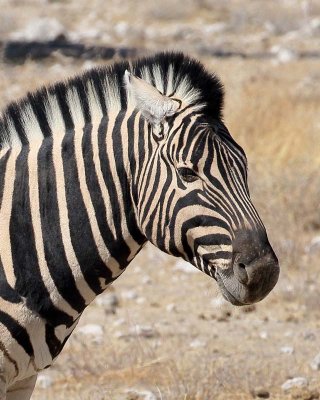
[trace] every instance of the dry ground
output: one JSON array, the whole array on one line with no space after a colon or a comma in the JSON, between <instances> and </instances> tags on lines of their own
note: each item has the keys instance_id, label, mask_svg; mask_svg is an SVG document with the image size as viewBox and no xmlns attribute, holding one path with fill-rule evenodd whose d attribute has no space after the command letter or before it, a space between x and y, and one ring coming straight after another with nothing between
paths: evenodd
<instances>
[{"instance_id":1,"label":"dry ground","mask_svg":"<svg viewBox=\"0 0 320 400\"><path fill-rule=\"evenodd\" d=\"M309 249L311 240L320 234L320 106L320 61L295 59L285 63L274 60L249 61L236 58L225 60L201 57L202 62L221 77L226 90L225 121L236 140L245 148L249 161L251 195L268 230L270 239L279 257L282 269L278 285L268 298L254 307L236 308L222 304L214 281L199 272L191 273L177 260L165 255L148 245L115 283L113 292L102 296L103 300L93 303L85 312L78 327L53 368L46 371L33 396L34 400L104 399L117 400L159 399L168 400L251 400L258 388L266 390L272 399L317 399L320 392L320 371L314 371L309 364L320 351L320 267L319 263L320 249ZM166 3L167 7L157 7L155 2L145 5L111 1L107 12L98 0L87 6L75 1L61 2L57 1L29 2L0 0L0 7L7 6L0 16L0 36L8 38L12 31L21 29L31 17L51 15L59 18L70 31L88 31L94 20L99 34L91 33L94 41L105 43L107 33L112 43L146 45L150 48L172 46L172 39L197 56L195 28L226 20L229 27L224 34L211 34L216 43L233 47L259 49L283 42L286 33L300 28L302 18L312 19L319 11L318 2L282 1L275 14L275 2L231 1L227 7L223 1L188 1L182 9ZM72 75L95 63L77 62L57 55L54 59L39 63L29 62L23 65L0 64L0 106L43 84ZM286 392L280 387L289 377L307 377L308 387ZM313 35L290 43L295 48L314 49L319 43L319 36ZM192 27L190 42L186 33L174 38L162 33L175 25ZM267 21L272 21L276 29L266 40L253 40ZM133 32L127 41L120 28L115 34L111 27L126 20ZM98 324L103 334L87 335L80 330L90 324ZM155 39L145 33L145 25L159 34ZM109 298L117 299L119 304L109 305ZM210 37L201 43L207 46ZM88 33L84 40L91 41Z\"/></svg>"}]
</instances>

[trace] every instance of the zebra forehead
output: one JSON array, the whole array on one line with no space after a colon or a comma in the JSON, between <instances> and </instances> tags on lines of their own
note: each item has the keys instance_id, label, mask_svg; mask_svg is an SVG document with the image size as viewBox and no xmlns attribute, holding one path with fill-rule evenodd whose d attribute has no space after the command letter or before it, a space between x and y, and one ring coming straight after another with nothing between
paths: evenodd
<instances>
[{"instance_id":1,"label":"zebra forehead","mask_svg":"<svg viewBox=\"0 0 320 400\"><path fill-rule=\"evenodd\" d=\"M193 110L200 110L204 115L214 119L220 119L222 114L223 100L223 88L218 78L213 74L208 72L201 63L180 53L159 53L152 57L145 57L130 63L126 61L118 62L113 65L95 68L75 77L40 89L15 102L10 103L0 117L0 149L9 146L19 145L30 142L34 139L52 135L61 131L61 125L67 127L71 120L72 125L88 121L102 113L117 112L128 107L127 96L123 81L125 70L128 70L155 86L161 93L183 101L185 105L192 106ZM83 113L83 117L78 113ZM72 121L73 117L77 121Z\"/></svg>"}]
</instances>

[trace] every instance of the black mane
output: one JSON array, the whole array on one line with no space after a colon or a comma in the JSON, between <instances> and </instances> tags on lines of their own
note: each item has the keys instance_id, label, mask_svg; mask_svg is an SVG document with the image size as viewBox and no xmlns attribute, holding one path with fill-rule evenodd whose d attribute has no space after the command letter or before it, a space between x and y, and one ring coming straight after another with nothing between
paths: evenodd
<instances>
[{"instance_id":1,"label":"black mane","mask_svg":"<svg viewBox=\"0 0 320 400\"><path fill-rule=\"evenodd\" d=\"M28 120L31 109L44 136L52 136L52 129L49 125L46 114L50 96L55 96L64 117L66 128L72 127L72 121L69 104L66 99L69 91L74 90L78 93L85 121L90 121L90 113L88 103L88 86L94 87L103 113L108 111L105 92L106 82L118 86L119 100L122 109L127 107L127 99L123 82L124 73L127 68L140 78L147 69L152 84L156 86L155 69L160 72L164 95L173 95L187 81L190 90L198 91L198 96L190 105L202 104L202 113L209 118L218 120L222 118L223 98L223 88L218 78L213 74L208 72L200 62L181 53L160 53L153 56L139 59L130 64L126 61L118 62L113 65L95 68L73 78L44 87L34 92L29 93L23 98L8 105L0 118L0 149L11 142L11 137L15 131L22 144L28 143L32 133ZM173 93L168 92L170 76L174 78L169 87L173 88Z\"/></svg>"}]
</instances>

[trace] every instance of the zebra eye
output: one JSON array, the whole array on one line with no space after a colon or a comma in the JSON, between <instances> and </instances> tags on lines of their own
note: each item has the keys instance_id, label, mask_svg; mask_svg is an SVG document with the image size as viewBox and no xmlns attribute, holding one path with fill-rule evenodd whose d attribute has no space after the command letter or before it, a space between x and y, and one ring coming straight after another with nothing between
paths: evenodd
<instances>
[{"instance_id":1,"label":"zebra eye","mask_svg":"<svg viewBox=\"0 0 320 400\"><path fill-rule=\"evenodd\" d=\"M189 183L192 182L193 182L198 179L198 177L197 175L192 169L184 167L180 167L182 168L178 168L178 171L181 177L184 181Z\"/></svg>"}]
</instances>

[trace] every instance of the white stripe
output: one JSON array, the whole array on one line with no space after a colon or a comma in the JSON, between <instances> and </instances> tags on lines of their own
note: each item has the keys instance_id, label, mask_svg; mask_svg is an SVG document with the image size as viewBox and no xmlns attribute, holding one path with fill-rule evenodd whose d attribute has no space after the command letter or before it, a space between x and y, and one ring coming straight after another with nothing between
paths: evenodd
<instances>
[{"instance_id":1,"label":"white stripe","mask_svg":"<svg viewBox=\"0 0 320 400\"><path fill-rule=\"evenodd\" d=\"M8 159L6 167L3 193L1 206L0 207L0 254L8 283L10 286L14 287L16 280L13 265L11 244L10 235L10 222L12 210L13 197L17 158L21 150L21 146L20 146L13 149Z\"/></svg>"},{"instance_id":2,"label":"white stripe","mask_svg":"<svg viewBox=\"0 0 320 400\"><path fill-rule=\"evenodd\" d=\"M39 141L43 140L43 136L44 137L37 118L34 113L32 108L30 104L25 104L21 111L21 113L22 121L25 132L29 140L29 135L31 135L32 141Z\"/></svg>"}]
</instances>

